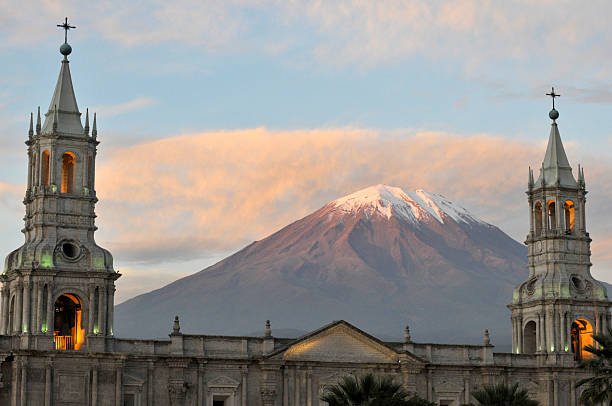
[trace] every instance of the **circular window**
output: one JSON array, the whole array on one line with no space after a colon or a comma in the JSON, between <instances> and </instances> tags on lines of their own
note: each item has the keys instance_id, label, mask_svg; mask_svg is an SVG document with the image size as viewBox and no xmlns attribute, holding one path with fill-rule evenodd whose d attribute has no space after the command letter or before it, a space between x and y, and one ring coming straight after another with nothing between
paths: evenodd
<instances>
[{"instance_id":1,"label":"circular window","mask_svg":"<svg viewBox=\"0 0 612 406\"><path fill-rule=\"evenodd\" d=\"M575 289L579 291L583 291L585 287L583 282L582 279L576 276L572 276L571 279L573 286L574 284Z\"/></svg>"},{"instance_id":2,"label":"circular window","mask_svg":"<svg viewBox=\"0 0 612 406\"><path fill-rule=\"evenodd\" d=\"M62 244L62 251L65 256L70 259L73 259L77 257L79 253L79 251L78 247L74 244L70 242L66 242Z\"/></svg>"}]
</instances>

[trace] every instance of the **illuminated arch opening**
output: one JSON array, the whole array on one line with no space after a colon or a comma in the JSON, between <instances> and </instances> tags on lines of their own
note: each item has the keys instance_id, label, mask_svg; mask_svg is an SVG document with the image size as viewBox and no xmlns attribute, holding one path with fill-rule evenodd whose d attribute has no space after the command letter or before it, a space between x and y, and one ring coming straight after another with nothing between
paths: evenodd
<instances>
[{"instance_id":1,"label":"illuminated arch opening","mask_svg":"<svg viewBox=\"0 0 612 406\"><path fill-rule=\"evenodd\" d=\"M61 193L73 193L74 189L76 160L75 159L75 155L71 152L65 152L62 156L62 180Z\"/></svg>"},{"instance_id":2,"label":"illuminated arch opening","mask_svg":"<svg viewBox=\"0 0 612 406\"><path fill-rule=\"evenodd\" d=\"M82 308L80 299L76 295L65 293L56 300L54 308L54 330L53 330L55 346L56 350L80 350L84 339L84 331L81 324Z\"/></svg>"},{"instance_id":3,"label":"illuminated arch opening","mask_svg":"<svg viewBox=\"0 0 612 406\"><path fill-rule=\"evenodd\" d=\"M42 154L41 171L41 185L46 186L50 185L50 155L49 151L45 150Z\"/></svg>"},{"instance_id":4,"label":"illuminated arch opening","mask_svg":"<svg viewBox=\"0 0 612 406\"><path fill-rule=\"evenodd\" d=\"M567 234L571 234L574 232L575 224L575 205L571 200L567 200L564 205L565 223L565 230Z\"/></svg>"},{"instance_id":5,"label":"illuminated arch opening","mask_svg":"<svg viewBox=\"0 0 612 406\"><path fill-rule=\"evenodd\" d=\"M548 229L553 231L556 227L556 206L554 201L549 201L548 204Z\"/></svg>"},{"instance_id":6,"label":"illuminated arch opening","mask_svg":"<svg viewBox=\"0 0 612 406\"><path fill-rule=\"evenodd\" d=\"M534 321L530 321L524 326L523 341L523 353L528 354L532 354L536 352L536 324Z\"/></svg>"},{"instance_id":7,"label":"illuminated arch opening","mask_svg":"<svg viewBox=\"0 0 612 406\"><path fill-rule=\"evenodd\" d=\"M590 358L593 354L583 349L587 346L592 346L594 342L593 339L593 329L591 325L587 320L581 319L577 319L572 323L571 330L571 337L572 351L574 354L574 359L577 361L581 361Z\"/></svg>"},{"instance_id":8,"label":"illuminated arch opening","mask_svg":"<svg viewBox=\"0 0 612 406\"><path fill-rule=\"evenodd\" d=\"M538 201L535 205L534 213L535 219L534 218L535 224L535 232L536 236L540 236L542 231L542 204Z\"/></svg>"}]
</instances>

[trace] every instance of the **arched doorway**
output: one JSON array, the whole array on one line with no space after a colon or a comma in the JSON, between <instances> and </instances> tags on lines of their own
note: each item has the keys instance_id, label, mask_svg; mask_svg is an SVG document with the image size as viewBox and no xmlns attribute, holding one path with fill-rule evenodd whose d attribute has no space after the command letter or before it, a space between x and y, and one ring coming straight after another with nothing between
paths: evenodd
<instances>
[{"instance_id":1,"label":"arched doorway","mask_svg":"<svg viewBox=\"0 0 612 406\"><path fill-rule=\"evenodd\" d=\"M81 315L82 311L80 299L75 295L66 293L62 295L56 300L54 308L54 330L53 330L55 346L56 350L79 350L82 344L84 336L84 332L81 326Z\"/></svg>"},{"instance_id":2,"label":"arched doorway","mask_svg":"<svg viewBox=\"0 0 612 406\"><path fill-rule=\"evenodd\" d=\"M574 354L574 358L576 361L580 361L589 358L593 355L589 352L584 350L585 346L593 345L593 330L591 324L587 320L581 319L577 319L572 323L571 330L571 337L572 351Z\"/></svg>"},{"instance_id":3,"label":"arched doorway","mask_svg":"<svg viewBox=\"0 0 612 406\"><path fill-rule=\"evenodd\" d=\"M524 326L523 341L523 353L528 354L534 354L536 351L536 324L534 321L530 321Z\"/></svg>"}]
</instances>

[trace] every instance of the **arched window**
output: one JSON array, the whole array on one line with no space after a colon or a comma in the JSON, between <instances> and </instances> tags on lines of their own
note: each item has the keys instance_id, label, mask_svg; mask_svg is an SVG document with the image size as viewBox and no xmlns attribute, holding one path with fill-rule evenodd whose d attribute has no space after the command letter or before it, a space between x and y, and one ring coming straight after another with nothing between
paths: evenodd
<instances>
[{"instance_id":1,"label":"arched window","mask_svg":"<svg viewBox=\"0 0 612 406\"><path fill-rule=\"evenodd\" d=\"M589 352L584 350L585 346L593 345L593 330L591 324L587 320L581 319L575 319L571 326L571 337L572 351L574 354L574 359L578 362L589 358L593 355Z\"/></svg>"},{"instance_id":2,"label":"arched window","mask_svg":"<svg viewBox=\"0 0 612 406\"><path fill-rule=\"evenodd\" d=\"M66 293L60 296L56 301L54 307L54 327L53 331L55 346L56 350L79 350L84 340L84 331L81 324L81 319L82 309L80 299L75 295Z\"/></svg>"},{"instance_id":3,"label":"arched window","mask_svg":"<svg viewBox=\"0 0 612 406\"><path fill-rule=\"evenodd\" d=\"M46 186L48 186L50 182L50 155L49 151L45 150L42 154L41 173L41 185Z\"/></svg>"},{"instance_id":4,"label":"arched window","mask_svg":"<svg viewBox=\"0 0 612 406\"><path fill-rule=\"evenodd\" d=\"M534 321L530 321L524 326L523 343L523 353L528 354L534 354L536 351L536 324Z\"/></svg>"},{"instance_id":5,"label":"arched window","mask_svg":"<svg viewBox=\"0 0 612 406\"><path fill-rule=\"evenodd\" d=\"M542 231L542 204L538 201L535 205L534 212L535 230L535 234L536 236L540 236Z\"/></svg>"},{"instance_id":6,"label":"arched window","mask_svg":"<svg viewBox=\"0 0 612 406\"><path fill-rule=\"evenodd\" d=\"M75 156L72 152L67 152L62 155L62 182L61 193L73 193L74 189L74 185L76 168Z\"/></svg>"},{"instance_id":7,"label":"arched window","mask_svg":"<svg viewBox=\"0 0 612 406\"><path fill-rule=\"evenodd\" d=\"M548 204L548 230L552 230L556 229L556 206L554 201L549 201Z\"/></svg>"},{"instance_id":8,"label":"arched window","mask_svg":"<svg viewBox=\"0 0 612 406\"><path fill-rule=\"evenodd\" d=\"M565 228L566 234L571 234L574 232L575 224L575 207L573 201L567 200L564 205L565 223Z\"/></svg>"}]
</instances>

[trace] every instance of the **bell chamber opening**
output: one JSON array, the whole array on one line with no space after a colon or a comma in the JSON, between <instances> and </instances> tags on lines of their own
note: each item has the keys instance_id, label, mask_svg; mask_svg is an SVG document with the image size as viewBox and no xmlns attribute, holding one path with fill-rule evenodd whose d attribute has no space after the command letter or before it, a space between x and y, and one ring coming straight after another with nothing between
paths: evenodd
<instances>
[{"instance_id":1,"label":"bell chamber opening","mask_svg":"<svg viewBox=\"0 0 612 406\"><path fill-rule=\"evenodd\" d=\"M80 299L76 295L65 293L56 300L54 308L54 331L53 329L55 348L57 350L80 350L84 339L84 331L82 328L82 308Z\"/></svg>"}]
</instances>

